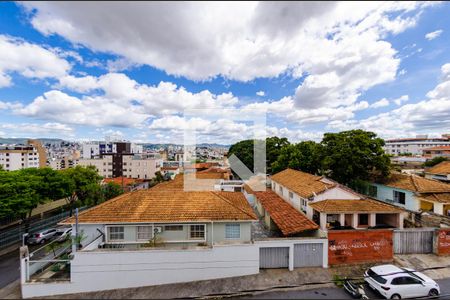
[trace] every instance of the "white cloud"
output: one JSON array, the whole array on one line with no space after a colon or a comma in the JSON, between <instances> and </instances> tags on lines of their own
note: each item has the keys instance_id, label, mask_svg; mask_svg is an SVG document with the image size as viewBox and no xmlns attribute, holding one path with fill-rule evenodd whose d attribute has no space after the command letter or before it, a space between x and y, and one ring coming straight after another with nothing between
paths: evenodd
<instances>
[{"instance_id":1,"label":"white cloud","mask_svg":"<svg viewBox=\"0 0 450 300\"><path fill-rule=\"evenodd\" d=\"M430 41L438 37L442 34L443 30L440 29L432 32L427 33L425 36L426 39Z\"/></svg>"},{"instance_id":2,"label":"white cloud","mask_svg":"<svg viewBox=\"0 0 450 300\"><path fill-rule=\"evenodd\" d=\"M256 92L256 95L261 97L265 96L265 92L261 90L261 91Z\"/></svg>"},{"instance_id":3,"label":"white cloud","mask_svg":"<svg viewBox=\"0 0 450 300\"><path fill-rule=\"evenodd\" d=\"M19 39L3 35L0 35L0 87L10 86L12 83L10 74L14 72L28 78L39 78L39 79L64 76L70 69L70 64L65 60L59 57L53 52L38 45L29 43Z\"/></svg>"},{"instance_id":4,"label":"white cloud","mask_svg":"<svg viewBox=\"0 0 450 300\"><path fill-rule=\"evenodd\" d=\"M51 122L47 123L40 124L36 123L29 123L7 124L0 124L0 128L4 133L4 135L10 137L14 136L29 137L34 138L32 137L56 136L65 137L70 136L74 136L74 129L66 124Z\"/></svg>"},{"instance_id":5,"label":"white cloud","mask_svg":"<svg viewBox=\"0 0 450 300\"><path fill-rule=\"evenodd\" d=\"M370 105L371 108L377 108L384 107L389 105L389 100L385 98L383 98L378 101L377 101Z\"/></svg>"},{"instance_id":6,"label":"white cloud","mask_svg":"<svg viewBox=\"0 0 450 300\"><path fill-rule=\"evenodd\" d=\"M402 95L402 96L393 100L392 101L399 106L403 103L409 101L409 96L407 95Z\"/></svg>"},{"instance_id":7,"label":"white cloud","mask_svg":"<svg viewBox=\"0 0 450 300\"><path fill-rule=\"evenodd\" d=\"M449 67L445 64L442 68L443 77L442 81L431 91L427 93L427 99L419 102L404 105L392 111L380 114L361 120L339 120L333 121L328 124L328 129L343 130L358 128L366 130L374 131L386 138L404 136L406 132L410 133L425 133L429 134L446 132L450 127L450 78L445 76ZM408 99L405 95L395 100L403 99L400 102Z\"/></svg>"},{"instance_id":8,"label":"white cloud","mask_svg":"<svg viewBox=\"0 0 450 300\"><path fill-rule=\"evenodd\" d=\"M196 80L204 80L220 75L232 79L247 81L259 77L274 77L293 68L295 74L304 73L321 75L336 67L327 63L335 61L342 68L341 73L351 72L343 70L354 64L380 66L379 62L388 63L387 70L369 67L368 74L374 73L375 83L386 79L378 73L391 72L392 65L396 65L394 55L389 43L379 40L388 34L397 34L415 25L421 8L433 4L420 2L396 3L305 2L283 3L260 2L214 3L180 2L176 3L143 3L137 6L118 2L105 6L94 2L87 4L76 3L24 2L24 6L29 10L36 9L31 21L35 28L46 35L58 34L75 43L79 43L95 50L115 53L134 63L151 65L168 73ZM389 14L416 11L415 17L407 17L401 14L392 19ZM364 50L366 40L368 48L375 47L373 51Z\"/></svg>"}]
</instances>

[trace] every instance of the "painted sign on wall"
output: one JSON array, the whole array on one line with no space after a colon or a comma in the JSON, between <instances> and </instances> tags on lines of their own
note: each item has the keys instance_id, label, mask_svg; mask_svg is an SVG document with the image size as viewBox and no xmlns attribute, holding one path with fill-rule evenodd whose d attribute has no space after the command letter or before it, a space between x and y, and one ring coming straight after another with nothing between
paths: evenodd
<instances>
[{"instance_id":1,"label":"painted sign on wall","mask_svg":"<svg viewBox=\"0 0 450 300\"><path fill-rule=\"evenodd\" d=\"M442 255L450 255L450 229L441 229L438 231L437 250L437 254Z\"/></svg>"},{"instance_id":2,"label":"painted sign on wall","mask_svg":"<svg viewBox=\"0 0 450 300\"><path fill-rule=\"evenodd\" d=\"M329 265L334 265L358 263L375 262L389 261L393 259L393 234L392 230L347 230L331 231L328 231L329 248L328 250L329 260Z\"/></svg>"}]
</instances>

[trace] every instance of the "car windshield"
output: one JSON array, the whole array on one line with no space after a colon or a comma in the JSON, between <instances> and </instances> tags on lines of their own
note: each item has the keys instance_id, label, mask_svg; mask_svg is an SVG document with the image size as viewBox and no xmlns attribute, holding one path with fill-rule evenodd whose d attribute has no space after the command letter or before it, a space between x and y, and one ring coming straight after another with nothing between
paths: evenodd
<instances>
[{"instance_id":1,"label":"car windshield","mask_svg":"<svg viewBox=\"0 0 450 300\"><path fill-rule=\"evenodd\" d=\"M376 274L372 269L369 269L367 273L368 273L368 275L376 281L381 284L383 284L387 282L387 280L380 275Z\"/></svg>"},{"instance_id":2,"label":"car windshield","mask_svg":"<svg viewBox=\"0 0 450 300\"><path fill-rule=\"evenodd\" d=\"M403 270L409 274L411 276L423 282L424 282L424 279L419 276L414 272L406 269L404 268L401 269Z\"/></svg>"},{"instance_id":3,"label":"car windshield","mask_svg":"<svg viewBox=\"0 0 450 300\"><path fill-rule=\"evenodd\" d=\"M62 232L57 232L56 231L55 236L59 236L63 234L65 232L60 231Z\"/></svg>"}]
</instances>

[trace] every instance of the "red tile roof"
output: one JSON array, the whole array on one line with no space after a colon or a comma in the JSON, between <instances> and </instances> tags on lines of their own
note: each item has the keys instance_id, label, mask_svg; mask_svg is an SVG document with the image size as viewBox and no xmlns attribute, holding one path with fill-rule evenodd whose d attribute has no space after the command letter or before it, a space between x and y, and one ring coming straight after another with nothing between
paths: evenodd
<instances>
[{"instance_id":1,"label":"red tile roof","mask_svg":"<svg viewBox=\"0 0 450 300\"><path fill-rule=\"evenodd\" d=\"M135 185L133 184L144 182L144 180L142 179L135 179L131 178L123 177L123 182L124 186ZM122 185L122 177L117 177L115 178L107 178L103 179L103 182L106 183L112 182L117 184Z\"/></svg>"},{"instance_id":2,"label":"red tile roof","mask_svg":"<svg viewBox=\"0 0 450 300\"><path fill-rule=\"evenodd\" d=\"M432 147L423 149L423 151L428 150L450 150L450 146L434 146L436 147Z\"/></svg>"},{"instance_id":3,"label":"red tile roof","mask_svg":"<svg viewBox=\"0 0 450 300\"><path fill-rule=\"evenodd\" d=\"M425 173L435 174L444 175L450 174L450 161L444 161L432 167L425 170Z\"/></svg>"},{"instance_id":4,"label":"red tile roof","mask_svg":"<svg viewBox=\"0 0 450 300\"><path fill-rule=\"evenodd\" d=\"M332 187L337 185L334 183L326 183L321 181L323 177L314 175L300 171L294 170L289 168L282 171L271 176L271 180L282 185L291 190L295 193L304 198L309 198L317 194L321 193Z\"/></svg>"},{"instance_id":5,"label":"red tile roof","mask_svg":"<svg viewBox=\"0 0 450 300\"><path fill-rule=\"evenodd\" d=\"M242 193L226 192L189 192L170 190L150 190L141 190L124 194L85 211L81 212L78 217L79 223L98 223L102 224L121 223L158 223L200 221L225 221L230 220L252 221L258 219ZM71 224L75 222L74 216L61 222Z\"/></svg>"},{"instance_id":6,"label":"red tile roof","mask_svg":"<svg viewBox=\"0 0 450 300\"><path fill-rule=\"evenodd\" d=\"M314 230L319 228L317 224L310 220L302 213L297 210L271 190L268 189L264 192L254 192L257 199L261 204L265 210L269 213L270 217L280 230L285 236L294 234L310 230Z\"/></svg>"},{"instance_id":7,"label":"red tile roof","mask_svg":"<svg viewBox=\"0 0 450 300\"><path fill-rule=\"evenodd\" d=\"M308 204L309 206L316 210L320 212L329 213L356 213L360 212L369 213L390 213L401 212L402 210L392 205L386 204L379 201L368 199L355 200L339 199L330 199L309 203Z\"/></svg>"}]
</instances>

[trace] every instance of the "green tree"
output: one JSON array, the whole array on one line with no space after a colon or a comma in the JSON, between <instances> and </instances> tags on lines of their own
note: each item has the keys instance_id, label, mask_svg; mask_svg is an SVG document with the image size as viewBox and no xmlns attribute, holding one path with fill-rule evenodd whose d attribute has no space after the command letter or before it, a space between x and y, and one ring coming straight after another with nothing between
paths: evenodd
<instances>
[{"instance_id":1,"label":"green tree","mask_svg":"<svg viewBox=\"0 0 450 300\"><path fill-rule=\"evenodd\" d=\"M103 195L101 189L100 183L102 179L98 174L94 166L89 166L85 167L81 166L77 166L73 168L62 170L62 172L70 182L70 193L67 197L68 201L70 205L70 215L72 215L74 209L77 205L95 205L103 200Z\"/></svg>"},{"instance_id":2,"label":"green tree","mask_svg":"<svg viewBox=\"0 0 450 300\"><path fill-rule=\"evenodd\" d=\"M103 186L103 198L106 200L108 200L116 197L122 194L123 192L122 186L118 184L113 182L110 182Z\"/></svg>"},{"instance_id":3,"label":"green tree","mask_svg":"<svg viewBox=\"0 0 450 300\"><path fill-rule=\"evenodd\" d=\"M319 173L320 168L320 162L319 158L321 146L317 143L313 141L305 141L295 144L290 144L283 146L276 160L272 165L272 170L274 174L287 168L299 170L313 174Z\"/></svg>"},{"instance_id":4,"label":"green tree","mask_svg":"<svg viewBox=\"0 0 450 300\"><path fill-rule=\"evenodd\" d=\"M228 157L231 157L233 154L240 159L243 164L253 172L255 172L254 167L254 147L261 149L264 145L263 140L245 140L234 144L231 146L228 152ZM266 152L266 172L270 174L272 170L271 166L277 159L280 153L281 149L285 146L289 145L289 141L285 138L280 138L275 136L267 138L265 142Z\"/></svg>"},{"instance_id":5,"label":"green tree","mask_svg":"<svg viewBox=\"0 0 450 300\"><path fill-rule=\"evenodd\" d=\"M355 180L367 180L372 173L377 173L384 177L388 176L390 169L390 160L383 150L384 140L380 138L374 133L358 129L358 130L345 131L337 133L325 133L321 145L320 155L321 165L324 173L340 183L349 184Z\"/></svg>"},{"instance_id":6,"label":"green tree","mask_svg":"<svg viewBox=\"0 0 450 300\"><path fill-rule=\"evenodd\" d=\"M428 160L422 165L425 167L431 167L440 163L447 160L447 158L445 157L438 156L431 159L432 160Z\"/></svg>"}]
</instances>

